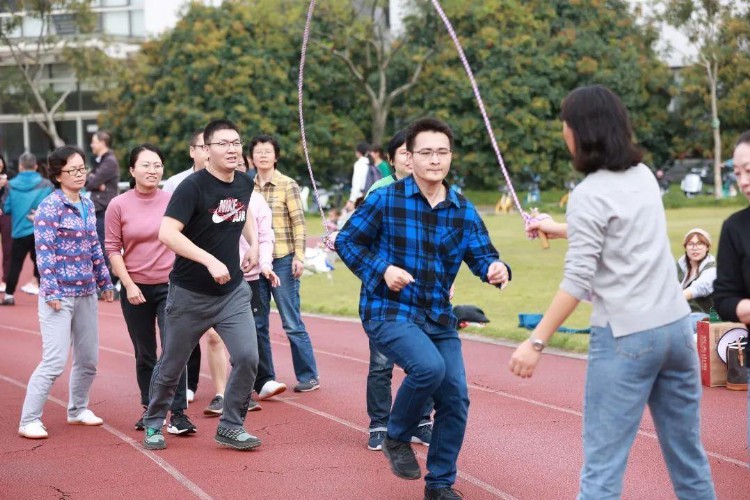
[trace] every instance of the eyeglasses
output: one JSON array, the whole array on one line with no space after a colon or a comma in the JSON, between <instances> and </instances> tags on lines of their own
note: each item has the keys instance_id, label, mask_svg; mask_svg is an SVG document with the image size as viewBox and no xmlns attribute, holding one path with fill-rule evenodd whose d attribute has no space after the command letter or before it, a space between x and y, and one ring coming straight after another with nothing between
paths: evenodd
<instances>
[{"instance_id":1,"label":"eyeglasses","mask_svg":"<svg viewBox=\"0 0 750 500\"><path fill-rule=\"evenodd\" d=\"M690 242L686 244L686 248L690 249L705 248L706 244L702 242Z\"/></svg>"},{"instance_id":2,"label":"eyeglasses","mask_svg":"<svg viewBox=\"0 0 750 500\"><path fill-rule=\"evenodd\" d=\"M256 150L253 152L253 156L263 157L267 157L271 156L276 152L273 150Z\"/></svg>"},{"instance_id":3,"label":"eyeglasses","mask_svg":"<svg viewBox=\"0 0 750 500\"><path fill-rule=\"evenodd\" d=\"M72 176L85 175L89 168L85 167L80 167L82 168L73 169L61 170L61 172L65 172Z\"/></svg>"},{"instance_id":4,"label":"eyeglasses","mask_svg":"<svg viewBox=\"0 0 750 500\"><path fill-rule=\"evenodd\" d=\"M144 169L148 169L152 168L155 170L163 169L163 164L159 163L143 163L135 165Z\"/></svg>"},{"instance_id":5,"label":"eyeglasses","mask_svg":"<svg viewBox=\"0 0 750 500\"><path fill-rule=\"evenodd\" d=\"M428 149L424 149L413 153L416 155L425 160L430 160L435 154L441 160L447 159L451 154L451 150L447 149L442 149L434 150Z\"/></svg>"},{"instance_id":6,"label":"eyeglasses","mask_svg":"<svg viewBox=\"0 0 750 500\"><path fill-rule=\"evenodd\" d=\"M223 141L219 142L207 143L204 145L212 145L216 146L220 149L226 151L230 146L235 149L242 149L243 145L242 141L236 140L238 141L229 142Z\"/></svg>"}]
</instances>

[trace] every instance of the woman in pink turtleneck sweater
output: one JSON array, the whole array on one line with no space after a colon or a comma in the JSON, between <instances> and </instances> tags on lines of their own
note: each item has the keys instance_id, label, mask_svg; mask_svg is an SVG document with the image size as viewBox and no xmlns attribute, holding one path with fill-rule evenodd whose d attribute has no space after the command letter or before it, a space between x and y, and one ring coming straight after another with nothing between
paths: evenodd
<instances>
[{"instance_id":1,"label":"woman in pink turtleneck sweater","mask_svg":"<svg viewBox=\"0 0 750 500\"><path fill-rule=\"evenodd\" d=\"M113 271L122 282L121 306L135 352L137 380L141 394L140 402L144 409L148 406L150 380L157 361L156 326L158 322L161 345L165 344L165 309L167 302L169 276L176 255L157 238L162 219L171 195L158 188L163 175L163 156L158 148L149 144L144 144L132 149L129 159L129 169L131 176L131 190L113 199L107 209L105 217L105 250L110 259ZM175 434L194 433L196 429L183 412L187 408L185 375L184 371L171 407L172 413L168 432ZM135 424L135 430L143 430L142 416Z\"/></svg>"}]
</instances>

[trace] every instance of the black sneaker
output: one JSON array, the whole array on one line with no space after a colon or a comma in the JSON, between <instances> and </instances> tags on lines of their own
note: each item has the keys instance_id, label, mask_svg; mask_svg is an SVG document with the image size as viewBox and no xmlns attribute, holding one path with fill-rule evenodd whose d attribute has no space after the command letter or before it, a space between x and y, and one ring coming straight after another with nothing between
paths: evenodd
<instances>
[{"instance_id":1,"label":"black sneaker","mask_svg":"<svg viewBox=\"0 0 750 500\"><path fill-rule=\"evenodd\" d=\"M317 378L313 378L306 382L301 382L297 384L294 388L294 392L310 392L316 390L320 388L320 384Z\"/></svg>"},{"instance_id":2,"label":"black sneaker","mask_svg":"<svg viewBox=\"0 0 750 500\"><path fill-rule=\"evenodd\" d=\"M393 440L386 435L382 445L382 449L390 464L392 470L395 475L401 478L409 480L415 480L421 478L421 470L410 443Z\"/></svg>"},{"instance_id":3,"label":"black sneaker","mask_svg":"<svg viewBox=\"0 0 750 500\"><path fill-rule=\"evenodd\" d=\"M427 487L425 487L424 500L449 500L460 499L464 497L459 491L454 489L451 487L447 487L434 489L430 489Z\"/></svg>"},{"instance_id":4,"label":"black sneaker","mask_svg":"<svg viewBox=\"0 0 750 500\"><path fill-rule=\"evenodd\" d=\"M147 410L145 408L141 416L134 426L136 431L141 431L145 430L144 418L146 414Z\"/></svg>"},{"instance_id":5,"label":"black sneaker","mask_svg":"<svg viewBox=\"0 0 750 500\"><path fill-rule=\"evenodd\" d=\"M411 443L420 444L429 447L432 435L432 424L426 424L424 425L420 425L411 439Z\"/></svg>"},{"instance_id":6,"label":"black sneaker","mask_svg":"<svg viewBox=\"0 0 750 500\"><path fill-rule=\"evenodd\" d=\"M219 416L223 414L223 397L217 394L212 400L208 407L205 408L203 413L207 416Z\"/></svg>"},{"instance_id":7,"label":"black sneaker","mask_svg":"<svg viewBox=\"0 0 750 500\"><path fill-rule=\"evenodd\" d=\"M248 433L244 428L234 429L230 429L220 426L219 425L214 439L217 443L240 450L250 450L256 448L261 445L261 441L256 437Z\"/></svg>"},{"instance_id":8,"label":"black sneaker","mask_svg":"<svg viewBox=\"0 0 750 500\"><path fill-rule=\"evenodd\" d=\"M175 435L196 433L197 429L185 414L181 412L177 414L173 412L170 418L170 422L167 431L171 434L175 434Z\"/></svg>"}]
</instances>

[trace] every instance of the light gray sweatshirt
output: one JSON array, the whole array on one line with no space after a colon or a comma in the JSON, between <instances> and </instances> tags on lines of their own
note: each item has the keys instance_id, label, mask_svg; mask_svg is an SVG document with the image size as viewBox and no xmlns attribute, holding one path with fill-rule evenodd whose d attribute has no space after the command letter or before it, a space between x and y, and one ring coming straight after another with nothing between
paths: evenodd
<instances>
[{"instance_id":1,"label":"light gray sweatshirt","mask_svg":"<svg viewBox=\"0 0 750 500\"><path fill-rule=\"evenodd\" d=\"M593 326L605 327L609 323L615 338L669 324L687 315L691 311L682 294L670 248L662 199L656 179L646 165L640 164L623 172L600 170L587 176L572 192L567 211L569 249L566 255L563 280L559 288L580 300L591 298L593 305L591 320Z\"/></svg>"}]
</instances>

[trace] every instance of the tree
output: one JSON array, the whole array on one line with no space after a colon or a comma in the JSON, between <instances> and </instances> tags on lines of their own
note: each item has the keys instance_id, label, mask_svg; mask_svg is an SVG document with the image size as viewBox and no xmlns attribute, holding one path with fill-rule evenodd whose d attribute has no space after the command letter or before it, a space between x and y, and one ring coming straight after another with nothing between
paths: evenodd
<instances>
[{"instance_id":1,"label":"tree","mask_svg":"<svg viewBox=\"0 0 750 500\"><path fill-rule=\"evenodd\" d=\"M73 91L72 87L66 90L56 91L44 81L45 71L51 63L62 63L71 66L78 83L95 83L100 86L106 85L113 68L103 50L106 46L103 37L92 38L96 25L96 18L91 9L91 0L21 0L6 3L10 16L0 18L0 40L7 48L8 57L0 55L0 66L8 60L15 71L4 74L3 99L14 99L24 114L29 114L57 147L65 144L58 134L54 118L63 110L66 99ZM35 32L18 36L24 21L35 20L38 27ZM75 34L69 35L58 34L63 23ZM33 23L26 23L27 28Z\"/></svg>"},{"instance_id":2,"label":"tree","mask_svg":"<svg viewBox=\"0 0 750 500\"><path fill-rule=\"evenodd\" d=\"M305 9L304 2L271 0L225 1L219 8L197 3L191 3L175 28L158 39L146 43L139 54L131 61L125 78L107 96L108 111L99 119L102 125L113 131L120 156L124 157L128 149L147 141L159 145L166 155L167 176L188 166L188 141L193 130L204 126L213 118L229 118L239 125L245 143L255 134L263 133L275 135L282 145L281 170L301 181L307 176L302 155L297 108L297 82ZM311 47L305 70L305 106L306 128L312 162L319 181L330 181L350 171L354 158L354 145L367 134L367 104L361 93L351 86L347 71L326 52Z\"/></svg>"},{"instance_id":3,"label":"tree","mask_svg":"<svg viewBox=\"0 0 750 500\"><path fill-rule=\"evenodd\" d=\"M712 130L714 149L713 148L715 197L719 200L724 195L720 187L722 183L721 173L722 157L722 144L719 102L722 83L720 79L720 72L732 58L732 45L727 43L727 29L741 2L714 0L664 0L662 4L664 11L663 17L666 22L682 31L697 50L697 62L703 69L708 87L708 94L710 105L710 126Z\"/></svg>"},{"instance_id":4,"label":"tree","mask_svg":"<svg viewBox=\"0 0 750 500\"><path fill-rule=\"evenodd\" d=\"M382 144L389 115L396 99L402 96L417 84L426 62L435 53L433 48L419 45L415 39L397 34L390 30L386 13L387 0L372 0L360 2L344 1L322 2L318 10L319 15L312 38L313 43L340 60L369 99L371 110L371 138L373 143Z\"/></svg>"},{"instance_id":5,"label":"tree","mask_svg":"<svg viewBox=\"0 0 750 500\"><path fill-rule=\"evenodd\" d=\"M671 96L669 69L657 57L652 47L657 34L646 26L639 25L627 2L594 0L563 1L537 0L522 2L515 0L491 0L469 3L458 0L444 0L443 7L454 26L476 77L501 150L518 188L523 188L524 172L542 175L542 187L561 186L571 176L570 157L561 138L561 125L558 118L561 101L575 87L596 83L608 86L621 96L631 114L639 143L645 149L649 163L659 163L669 155L670 137L666 128L669 117L667 109ZM496 187L501 181L499 169L468 81L460 65L455 49L445 34L445 28L429 8L409 25L414 37L439 37L434 43L438 50L410 97L402 116L407 121L426 114L436 115L452 124L456 135L456 152L453 168L473 187Z\"/></svg>"}]
</instances>

